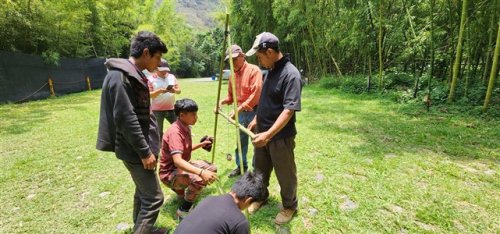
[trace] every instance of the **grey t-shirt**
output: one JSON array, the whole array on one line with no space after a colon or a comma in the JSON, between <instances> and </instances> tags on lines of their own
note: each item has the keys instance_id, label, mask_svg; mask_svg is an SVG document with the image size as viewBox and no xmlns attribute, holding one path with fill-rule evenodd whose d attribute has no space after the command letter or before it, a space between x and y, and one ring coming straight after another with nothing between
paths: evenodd
<instances>
[{"instance_id":1,"label":"grey t-shirt","mask_svg":"<svg viewBox=\"0 0 500 234\"><path fill-rule=\"evenodd\" d=\"M276 62L273 69L269 71L267 77L264 81L257 111L257 124L258 132L263 132L268 130L274 124L278 117L284 109L288 109L296 111L301 111L301 97L302 83L300 74L296 67L291 63L288 55L284 55L283 58ZM295 126L296 118L294 114L290 120L281 131L276 134L271 140L280 139L296 135L297 132Z\"/></svg>"},{"instance_id":2,"label":"grey t-shirt","mask_svg":"<svg viewBox=\"0 0 500 234\"><path fill-rule=\"evenodd\" d=\"M186 234L198 233L211 234L245 234L250 233L249 224L245 217L234 201L232 196L228 194L219 196L209 197L200 202L178 226L174 233L179 234L185 233Z\"/></svg>"}]
</instances>

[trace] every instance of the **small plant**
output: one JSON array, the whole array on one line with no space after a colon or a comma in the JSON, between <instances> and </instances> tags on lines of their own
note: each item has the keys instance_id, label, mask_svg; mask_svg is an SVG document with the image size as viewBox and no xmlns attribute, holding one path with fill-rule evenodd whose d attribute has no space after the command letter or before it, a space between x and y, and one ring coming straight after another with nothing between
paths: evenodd
<instances>
[{"instance_id":1,"label":"small plant","mask_svg":"<svg viewBox=\"0 0 500 234\"><path fill-rule=\"evenodd\" d=\"M43 60L45 64L49 65L53 65L58 66L59 64L60 58L60 54L57 52L52 51L48 50L44 52L43 51L42 56Z\"/></svg>"}]
</instances>

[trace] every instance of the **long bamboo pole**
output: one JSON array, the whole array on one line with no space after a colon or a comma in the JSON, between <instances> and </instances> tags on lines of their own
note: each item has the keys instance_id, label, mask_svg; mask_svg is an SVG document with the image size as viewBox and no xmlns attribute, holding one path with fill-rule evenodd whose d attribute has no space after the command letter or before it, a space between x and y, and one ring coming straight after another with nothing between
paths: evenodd
<instances>
[{"instance_id":1,"label":"long bamboo pole","mask_svg":"<svg viewBox=\"0 0 500 234\"><path fill-rule=\"evenodd\" d=\"M465 27L465 23L467 19L467 12L468 0L463 0L462 5L462 10L461 17L459 34L458 38L458 42L456 50L455 62L454 63L452 73L452 80L451 82L449 94L447 99L447 103L451 103L454 101L455 97L455 92L458 80L462 55L462 50L463 42Z\"/></svg>"},{"instance_id":2,"label":"long bamboo pole","mask_svg":"<svg viewBox=\"0 0 500 234\"><path fill-rule=\"evenodd\" d=\"M229 34L228 28L229 26L229 14L226 9L225 32L222 47L220 61L220 67L218 81L218 89L216 102L215 106L218 107L220 99L221 88L222 84L223 71L224 67L224 60L226 48L226 44L227 38ZM218 116L216 112L215 114L214 131L213 137L214 135L214 140L212 148L212 156L211 163L214 163L216 148L217 136Z\"/></svg>"},{"instance_id":3,"label":"long bamboo pole","mask_svg":"<svg viewBox=\"0 0 500 234\"><path fill-rule=\"evenodd\" d=\"M238 104L236 92L236 81L234 71L234 67L231 51L228 52L229 56L230 74L230 79L233 98L233 108L235 119L237 120L239 119ZM237 144L238 156L240 164L243 164L242 157L242 153L240 136L239 125L240 127L239 121L235 121L234 124L235 125ZM228 33L227 40L228 49L230 49L232 44L231 37L230 33L229 35ZM244 168L243 166L239 166L240 170L240 174L243 175L244 173Z\"/></svg>"},{"instance_id":4,"label":"long bamboo pole","mask_svg":"<svg viewBox=\"0 0 500 234\"><path fill-rule=\"evenodd\" d=\"M232 124L236 126L237 125L240 130L249 136L253 139L257 138L256 137L256 136L253 132L246 128L242 125L236 123L236 121L231 118L220 110L219 109L218 114L219 114L227 120Z\"/></svg>"},{"instance_id":5,"label":"long bamboo pole","mask_svg":"<svg viewBox=\"0 0 500 234\"><path fill-rule=\"evenodd\" d=\"M498 63L500 52L500 20L498 23L498 29L496 43L495 49L490 76L489 82L483 107L483 112L487 111L490 100L492 93L493 88L495 83L495 79L497 75Z\"/></svg>"}]
</instances>

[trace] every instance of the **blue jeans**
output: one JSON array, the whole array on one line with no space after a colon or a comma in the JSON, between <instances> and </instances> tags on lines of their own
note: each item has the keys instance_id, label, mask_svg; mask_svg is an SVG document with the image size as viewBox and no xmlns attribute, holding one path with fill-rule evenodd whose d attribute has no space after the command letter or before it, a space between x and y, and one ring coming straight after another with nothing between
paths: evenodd
<instances>
[{"instance_id":1,"label":"blue jeans","mask_svg":"<svg viewBox=\"0 0 500 234\"><path fill-rule=\"evenodd\" d=\"M240 132L240 136L242 156L243 164L244 168L248 168L247 157L248 146L249 140L249 136L245 133L241 131ZM238 114L239 121L240 125L244 126L246 128L256 115L255 111L247 112L246 113L245 111ZM237 147L235 151L236 159L236 164L239 168L240 164L240 161L238 149ZM254 163L252 163L253 167Z\"/></svg>"}]
</instances>

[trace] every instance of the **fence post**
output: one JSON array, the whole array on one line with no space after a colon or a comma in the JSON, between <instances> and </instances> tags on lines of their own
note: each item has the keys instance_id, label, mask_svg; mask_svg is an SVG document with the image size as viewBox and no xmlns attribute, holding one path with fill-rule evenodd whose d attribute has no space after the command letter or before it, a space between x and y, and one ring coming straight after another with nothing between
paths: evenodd
<instances>
[{"instance_id":1,"label":"fence post","mask_svg":"<svg viewBox=\"0 0 500 234\"><path fill-rule=\"evenodd\" d=\"M50 92L50 96L53 97L55 96L55 93L52 79L49 77L48 80L49 88Z\"/></svg>"},{"instance_id":2,"label":"fence post","mask_svg":"<svg viewBox=\"0 0 500 234\"><path fill-rule=\"evenodd\" d=\"M87 86L89 91L93 90L91 88L90 77L88 76L87 75L86 80Z\"/></svg>"}]
</instances>

